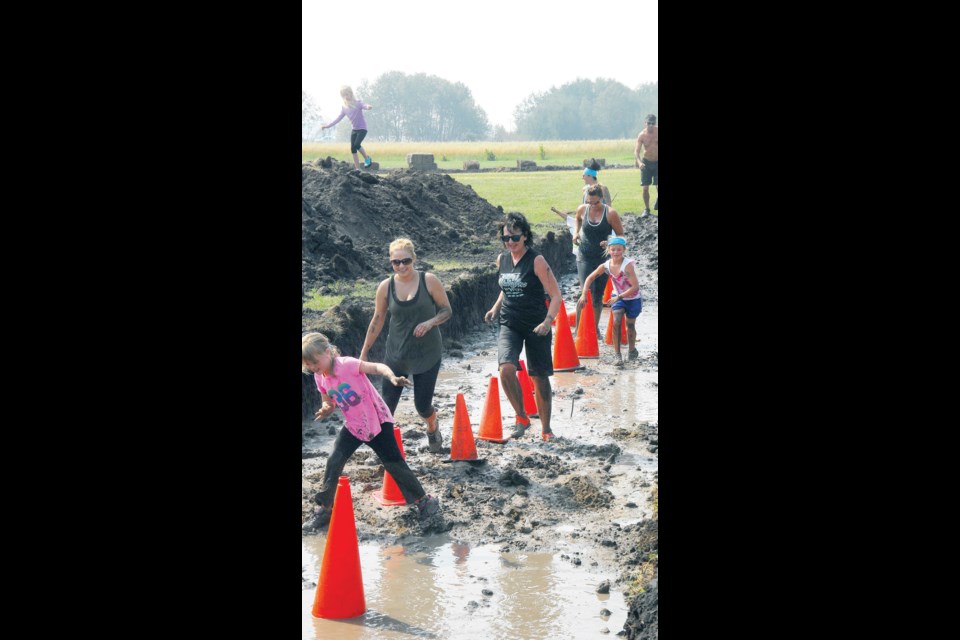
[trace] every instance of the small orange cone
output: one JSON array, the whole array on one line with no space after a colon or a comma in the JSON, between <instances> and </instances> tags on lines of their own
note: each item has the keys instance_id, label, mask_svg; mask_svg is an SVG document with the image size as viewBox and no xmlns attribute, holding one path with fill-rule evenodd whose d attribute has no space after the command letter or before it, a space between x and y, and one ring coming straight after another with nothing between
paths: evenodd
<instances>
[{"instance_id":1,"label":"small orange cone","mask_svg":"<svg viewBox=\"0 0 960 640\"><path fill-rule=\"evenodd\" d=\"M575 343L576 351L579 358L599 358L599 346L597 337L595 319L592 304L591 292L588 289L585 304L581 312L581 318L577 328L577 337Z\"/></svg>"},{"instance_id":2,"label":"small orange cone","mask_svg":"<svg viewBox=\"0 0 960 640\"><path fill-rule=\"evenodd\" d=\"M508 440L503 437L503 432L501 411L498 380L495 376L491 376L488 386L488 391L482 412L479 430L478 439L500 443L504 443Z\"/></svg>"},{"instance_id":3,"label":"small orange cone","mask_svg":"<svg viewBox=\"0 0 960 640\"><path fill-rule=\"evenodd\" d=\"M457 394L453 428L452 429L450 458L443 462L450 462L462 460L473 461L478 461L476 446L463 394Z\"/></svg>"},{"instance_id":4,"label":"small orange cone","mask_svg":"<svg viewBox=\"0 0 960 640\"><path fill-rule=\"evenodd\" d=\"M536 404L533 384L526 370L524 360L519 359L520 369L517 374L518 379L522 388L524 410L528 417L533 418L539 418L539 412Z\"/></svg>"},{"instance_id":5,"label":"small orange cone","mask_svg":"<svg viewBox=\"0 0 960 640\"><path fill-rule=\"evenodd\" d=\"M366 612L358 543L350 485L348 476L340 476L332 511L312 613L314 617L332 619L353 618Z\"/></svg>"},{"instance_id":6,"label":"small orange cone","mask_svg":"<svg viewBox=\"0 0 960 640\"><path fill-rule=\"evenodd\" d=\"M384 471L384 479L382 489L380 495L375 499L383 506L394 506L405 505L406 501L396 482L388 472ZM394 435L402 458L405 459L405 454L402 442L400 428L394 425Z\"/></svg>"},{"instance_id":7,"label":"small orange cone","mask_svg":"<svg viewBox=\"0 0 960 640\"><path fill-rule=\"evenodd\" d=\"M564 301L561 299L560 309L557 315L566 314L569 320L572 316L575 318L576 312L575 310L569 314L566 310ZM554 318L551 322L551 326L556 326L557 318ZM574 324L575 322L574 320L569 323ZM547 303L548 308L550 303Z\"/></svg>"},{"instance_id":8,"label":"small orange cone","mask_svg":"<svg viewBox=\"0 0 960 640\"><path fill-rule=\"evenodd\" d=\"M553 361L553 366L555 372L572 371L583 368L579 361L574 342L567 317L565 313L558 314L557 334L554 346Z\"/></svg>"},{"instance_id":9,"label":"small orange cone","mask_svg":"<svg viewBox=\"0 0 960 640\"><path fill-rule=\"evenodd\" d=\"M603 295L602 304L605 306L609 306L613 288L612 283L612 279L608 273L607 282L604 291Z\"/></svg>"},{"instance_id":10,"label":"small orange cone","mask_svg":"<svg viewBox=\"0 0 960 640\"><path fill-rule=\"evenodd\" d=\"M613 313L611 310L607 326L606 335L604 341L606 345L613 345L613 330L614 318ZM628 340L626 324L626 315L624 314L621 324L621 335L620 344L627 344Z\"/></svg>"}]
</instances>

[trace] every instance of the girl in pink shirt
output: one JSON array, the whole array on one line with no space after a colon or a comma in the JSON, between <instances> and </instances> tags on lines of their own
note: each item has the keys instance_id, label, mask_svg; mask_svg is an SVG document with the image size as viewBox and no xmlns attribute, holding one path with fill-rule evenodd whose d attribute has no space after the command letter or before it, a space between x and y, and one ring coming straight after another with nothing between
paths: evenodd
<instances>
[{"instance_id":1,"label":"girl in pink shirt","mask_svg":"<svg viewBox=\"0 0 960 640\"><path fill-rule=\"evenodd\" d=\"M610 321L614 323L614 327L620 327L624 316L626 316L628 343L628 361L636 361L640 356L635 346L636 334L636 319L642 310L642 299L634 259L626 257L626 242L624 238L615 234L608 236L606 254L611 257L587 277L583 286L583 293L578 302L577 309L580 310L586 301L586 292L595 279L606 273L610 276L615 291L611 297L611 316ZM614 366L620 368L624 366L620 348L620 331L613 331L615 354Z\"/></svg>"},{"instance_id":2,"label":"girl in pink shirt","mask_svg":"<svg viewBox=\"0 0 960 640\"><path fill-rule=\"evenodd\" d=\"M323 420L339 407L345 419L345 426L339 431L325 469L322 487L315 499L319 506L315 508L315 516L303 524L303 531L311 531L328 524L339 478L347 461L361 444L366 444L372 448L395 481L407 503L417 505L421 520L440 512L438 499L426 494L421 484L402 457L394 435L394 417L365 374L384 375L394 386L412 386L405 377L397 377L389 367L381 363L364 362L352 357L341 357L338 351L322 333L308 333L302 337L302 363L304 372L313 374L322 399L322 407L316 412L316 420Z\"/></svg>"}]
</instances>

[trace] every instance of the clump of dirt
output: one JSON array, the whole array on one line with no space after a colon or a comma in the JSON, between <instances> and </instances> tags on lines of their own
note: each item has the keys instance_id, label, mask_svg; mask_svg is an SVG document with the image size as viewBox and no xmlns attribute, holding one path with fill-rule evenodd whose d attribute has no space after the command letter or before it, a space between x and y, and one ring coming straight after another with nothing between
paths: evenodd
<instances>
[{"instance_id":1,"label":"clump of dirt","mask_svg":"<svg viewBox=\"0 0 960 640\"><path fill-rule=\"evenodd\" d=\"M328 158L319 164L302 164L302 280L305 293L317 288L323 294L334 294L336 280L380 279L389 273L388 244L398 237L408 237L414 242L421 268L432 270L432 261L451 260L477 265L487 265L501 247L494 242L497 225L503 218L504 212L478 196L471 187L462 184L445 174L403 170L386 175L378 175L354 169L351 165Z\"/></svg>"},{"instance_id":2,"label":"clump of dirt","mask_svg":"<svg viewBox=\"0 0 960 640\"><path fill-rule=\"evenodd\" d=\"M613 499L613 495L605 489L599 489L587 478L583 476L574 476L564 485L572 494L572 499L580 506L591 509L596 509L608 507Z\"/></svg>"}]
</instances>

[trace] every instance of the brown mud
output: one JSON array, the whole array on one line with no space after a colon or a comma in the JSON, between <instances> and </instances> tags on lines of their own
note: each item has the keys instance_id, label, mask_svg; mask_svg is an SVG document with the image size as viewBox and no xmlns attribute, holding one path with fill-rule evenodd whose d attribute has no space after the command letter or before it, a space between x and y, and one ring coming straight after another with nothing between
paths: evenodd
<instances>
[{"instance_id":1,"label":"brown mud","mask_svg":"<svg viewBox=\"0 0 960 640\"><path fill-rule=\"evenodd\" d=\"M445 174L404 171L378 175L357 171L342 162L303 165L303 290L332 294L344 291L344 280L373 286L390 273L386 246L398 236L411 237L417 248L417 268L438 274L447 289L455 317L441 327L446 348L435 400L444 437L443 453L429 454L424 425L414 411L411 391L405 392L396 414L409 464L427 491L441 499L442 516L421 524L409 507L381 507L374 498L382 486L383 468L370 448L360 447L343 470L350 477L359 541L413 547L438 534L469 546L495 544L504 552L555 552L575 566L587 563L608 571L610 584L631 598L624 634L628 637L657 637L657 410L658 218L623 215L629 255L637 259L644 309L637 321L639 359L620 370L613 367L612 347L600 344L601 358L582 361L585 370L553 375L553 430L559 437L546 443L540 439L538 419L523 437L500 444L476 440L479 462L447 462L456 393L464 393L472 426L476 434L490 376L496 373L495 329L481 320L498 295L493 259L503 246L494 239L505 213ZM322 423L310 420L320 400L311 376L303 376L303 515L308 515L341 419L339 411ZM350 297L324 314L305 311L301 330L326 332L345 355L357 356L373 309L372 288L369 297ZM578 291L568 229L558 220L554 231L536 234L535 246L557 272L567 310L574 309ZM500 389L504 436L511 432L513 411ZM372 361L380 359L386 329L371 352ZM460 263L452 269L434 269L440 261ZM604 330L609 312L605 310L599 327Z\"/></svg>"}]
</instances>

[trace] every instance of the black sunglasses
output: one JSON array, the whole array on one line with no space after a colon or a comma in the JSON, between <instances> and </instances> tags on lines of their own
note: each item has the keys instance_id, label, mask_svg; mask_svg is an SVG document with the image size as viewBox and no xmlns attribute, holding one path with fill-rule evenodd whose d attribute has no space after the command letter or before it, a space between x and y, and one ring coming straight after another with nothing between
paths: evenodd
<instances>
[{"instance_id":1,"label":"black sunglasses","mask_svg":"<svg viewBox=\"0 0 960 640\"><path fill-rule=\"evenodd\" d=\"M390 260L391 263L395 266L404 265L408 265L412 263L413 259L411 258L403 258L405 259L395 260Z\"/></svg>"},{"instance_id":2,"label":"black sunglasses","mask_svg":"<svg viewBox=\"0 0 960 640\"><path fill-rule=\"evenodd\" d=\"M522 234L517 234L513 235L501 235L502 242L506 242L509 240L515 242L519 242L522 237Z\"/></svg>"}]
</instances>

